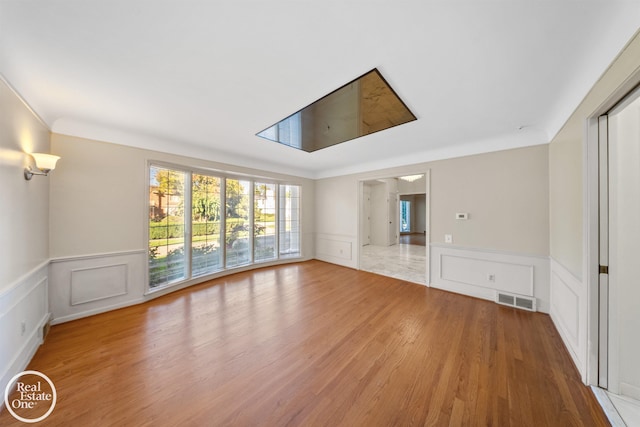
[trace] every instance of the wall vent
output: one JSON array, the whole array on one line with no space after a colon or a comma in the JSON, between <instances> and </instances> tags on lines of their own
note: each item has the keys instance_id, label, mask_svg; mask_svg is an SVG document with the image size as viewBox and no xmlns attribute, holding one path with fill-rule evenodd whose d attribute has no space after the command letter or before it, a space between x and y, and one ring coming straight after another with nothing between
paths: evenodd
<instances>
[{"instance_id":1,"label":"wall vent","mask_svg":"<svg viewBox=\"0 0 640 427\"><path fill-rule=\"evenodd\" d=\"M42 344L43 343L47 336L50 330L51 326L51 315L50 313L45 323L40 330L39 333Z\"/></svg>"},{"instance_id":2,"label":"wall vent","mask_svg":"<svg viewBox=\"0 0 640 427\"><path fill-rule=\"evenodd\" d=\"M43 327L41 332L42 336L41 338L43 342L46 338L50 330L51 325L50 322L47 322Z\"/></svg>"},{"instance_id":3,"label":"wall vent","mask_svg":"<svg viewBox=\"0 0 640 427\"><path fill-rule=\"evenodd\" d=\"M536 311L536 299L532 297L523 296L501 292L496 292L496 302L500 304L522 309L530 311Z\"/></svg>"}]
</instances>

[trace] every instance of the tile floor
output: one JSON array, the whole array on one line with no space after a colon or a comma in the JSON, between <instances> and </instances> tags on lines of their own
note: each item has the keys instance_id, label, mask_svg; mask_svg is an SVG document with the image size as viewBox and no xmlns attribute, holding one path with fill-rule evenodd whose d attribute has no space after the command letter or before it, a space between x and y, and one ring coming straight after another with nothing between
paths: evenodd
<instances>
[{"instance_id":1,"label":"tile floor","mask_svg":"<svg viewBox=\"0 0 640 427\"><path fill-rule=\"evenodd\" d=\"M360 259L360 269L363 270L412 282L422 284L426 284L426 246L403 244L389 246L382 246L366 245L361 248Z\"/></svg>"}]
</instances>

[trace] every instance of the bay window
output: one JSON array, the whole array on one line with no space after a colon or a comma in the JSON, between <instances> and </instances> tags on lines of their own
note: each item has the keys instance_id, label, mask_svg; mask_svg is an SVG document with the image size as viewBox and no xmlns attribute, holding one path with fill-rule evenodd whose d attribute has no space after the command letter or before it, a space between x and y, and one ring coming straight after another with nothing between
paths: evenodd
<instances>
[{"instance_id":1,"label":"bay window","mask_svg":"<svg viewBox=\"0 0 640 427\"><path fill-rule=\"evenodd\" d=\"M149 197L148 236L149 288L152 290L237 267L289 257L300 256L300 185L280 184L247 178L237 178L169 166L150 164L148 190Z\"/></svg>"}]
</instances>

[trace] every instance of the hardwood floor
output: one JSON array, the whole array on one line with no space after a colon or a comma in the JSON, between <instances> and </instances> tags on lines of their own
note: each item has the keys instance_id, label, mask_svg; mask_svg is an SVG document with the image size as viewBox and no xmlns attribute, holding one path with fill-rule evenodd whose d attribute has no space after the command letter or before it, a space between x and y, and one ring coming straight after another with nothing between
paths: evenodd
<instances>
[{"instance_id":1,"label":"hardwood floor","mask_svg":"<svg viewBox=\"0 0 640 427\"><path fill-rule=\"evenodd\" d=\"M413 233L409 234L401 234L399 237L399 243L404 244L423 246L426 246L426 238L425 234L421 233Z\"/></svg>"},{"instance_id":2,"label":"hardwood floor","mask_svg":"<svg viewBox=\"0 0 640 427\"><path fill-rule=\"evenodd\" d=\"M48 374L57 387L59 402L43 426L254 426L408 426L412 425L545 426L594 426L609 425L590 390L584 386L547 314L531 313L382 276L315 261L311 261L228 276L156 299L151 302L55 326L28 368ZM22 425L5 410L0 413L0 426Z\"/></svg>"}]
</instances>

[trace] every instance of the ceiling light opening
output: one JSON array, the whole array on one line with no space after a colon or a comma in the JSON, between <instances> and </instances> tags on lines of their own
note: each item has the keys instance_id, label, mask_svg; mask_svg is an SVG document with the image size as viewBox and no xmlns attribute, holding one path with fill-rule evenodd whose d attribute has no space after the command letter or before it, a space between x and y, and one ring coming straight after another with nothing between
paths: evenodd
<instances>
[{"instance_id":1,"label":"ceiling light opening","mask_svg":"<svg viewBox=\"0 0 640 427\"><path fill-rule=\"evenodd\" d=\"M260 137L308 152L312 152L380 131L416 120L415 116L386 81L376 68L345 85L257 134Z\"/></svg>"}]
</instances>

